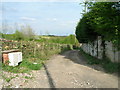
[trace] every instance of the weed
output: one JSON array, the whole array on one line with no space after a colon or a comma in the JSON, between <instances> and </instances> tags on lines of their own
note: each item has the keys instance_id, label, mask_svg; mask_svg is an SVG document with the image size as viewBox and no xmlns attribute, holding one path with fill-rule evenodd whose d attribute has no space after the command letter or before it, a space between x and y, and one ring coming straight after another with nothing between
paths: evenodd
<instances>
[{"instance_id":1,"label":"weed","mask_svg":"<svg viewBox=\"0 0 120 90\"><path fill-rule=\"evenodd\" d=\"M21 66L15 66L17 67L10 66L3 64L2 68L5 72L6 71L14 73L19 73L28 72L29 70L30 69L19 67Z\"/></svg>"},{"instance_id":2,"label":"weed","mask_svg":"<svg viewBox=\"0 0 120 90\"><path fill-rule=\"evenodd\" d=\"M26 76L23 78L28 79L32 79L33 77Z\"/></svg>"},{"instance_id":3,"label":"weed","mask_svg":"<svg viewBox=\"0 0 120 90\"><path fill-rule=\"evenodd\" d=\"M14 66L9 66L4 64L2 65L2 69L9 72L16 73L27 73L31 70L41 70L39 69L43 66L42 65L41 63L37 64L32 64L34 63L27 60L23 60L18 66L12 67Z\"/></svg>"},{"instance_id":4,"label":"weed","mask_svg":"<svg viewBox=\"0 0 120 90\"><path fill-rule=\"evenodd\" d=\"M40 70L40 69L42 66L42 64L33 64L33 62L29 62L28 60L24 60L20 65L21 67L25 67L29 69L30 70Z\"/></svg>"},{"instance_id":5,"label":"weed","mask_svg":"<svg viewBox=\"0 0 120 90\"><path fill-rule=\"evenodd\" d=\"M11 78L6 78L5 80L8 82L10 82Z\"/></svg>"},{"instance_id":6,"label":"weed","mask_svg":"<svg viewBox=\"0 0 120 90\"><path fill-rule=\"evenodd\" d=\"M16 77L7 77L3 75L2 74L2 78L7 82L9 82L14 78Z\"/></svg>"},{"instance_id":7,"label":"weed","mask_svg":"<svg viewBox=\"0 0 120 90\"><path fill-rule=\"evenodd\" d=\"M105 58L103 61L102 65L103 67L106 71L107 72L111 73L116 72L120 72L119 67L120 69L120 63L113 62L115 63L111 62L108 58Z\"/></svg>"},{"instance_id":8,"label":"weed","mask_svg":"<svg viewBox=\"0 0 120 90\"><path fill-rule=\"evenodd\" d=\"M17 74L16 77L19 77Z\"/></svg>"},{"instance_id":9,"label":"weed","mask_svg":"<svg viewBox=\"0 0 120 90\"><path fill-rule=\"evenodd\" d=\"M25 80L25 83L28 83L28 80Z\"/></svg>"},{"instance_id":10,"label":"weed","mask_svg":"<svg viewBox=\"0 0 120 90\"><path fill-rule=\"evenodd\" d=\"M49 59L52 55L57 54L61 52L63 52L69 50L70 50L70 49L72 46L72 44L70 45L63 44L47 43L48 42L44 43L31 42L27 41L29 42L25 41L22 41L17 43L10 42L10 43L4 42L5 45L11 45L11 43L16 46L19 44L21 45L19 46L21 47L17 48L21 50L23 54L23 58L24 58L22 62L17 66L14 67L3 64L2 65L2 70L3 70L14 73L27 73L31 71L32 70L40 70L40 69L42 66L41 62L42 62ZM35 62L38 64L33 64Z\"/></svg>"},{"instance_id":11,"label":"weed","mask_svg":"<svg viewBox=\"0 0 120 90\"><path fill-rule=\"evenodd\" d=\"M86 53L80 48L81 49L79 49L82 55L86 57L87 63L92 65L96 64L102 66L106 72L111 73L115 73L116 71L116 73L120 72L119 67L120 69L120 63L111 62L106 56L103 60L102 58L102 60L94 57Z\"/></svg>"}]
</instances>

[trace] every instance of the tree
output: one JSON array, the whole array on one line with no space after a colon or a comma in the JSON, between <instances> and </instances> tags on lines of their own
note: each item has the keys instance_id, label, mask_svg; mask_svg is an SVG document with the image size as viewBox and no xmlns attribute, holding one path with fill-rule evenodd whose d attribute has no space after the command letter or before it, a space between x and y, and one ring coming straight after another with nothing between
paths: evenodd
<instances>
[{"instance_id":1,"label":"tree","mask_svg":"<svg viewBox=\"0 0 120 90\"><path fill-rule=\"evenodd\" d=\"M23 40L24 39L23 34L23 33L17 30L16 29L15 35L14 33L15 39L19 41L19 40Z\"/></svg>"},{"instance_id":2,"label":"tree","mask_svg":"<svg viewBox=\"0 0 120 90\"><path fill-rule=\"evenodd\" d=\"M78 24L76 28L76 37L80 43L87 43L87 42L95 40L97 37L97 33L95 32L94 31L91 27L92 26L88 23L90 22L88 18L89 16L86 14L84 14L84 15Z\"/></svg>"},{"instance_id":3,"label":"tree","mask_svg":"<svg viewBox=\"0 0 120 90\"><path fill-rule=\"evenodd\" d=\"M104 40L108 41L112 41L114 45L115 45L119 46L120 44L120 38L119 40L120 36L120 21L119 23L120 19L120 14L116 8L113 8L113 5L117 4L117 2L102 2L104 3L96 2L98 3L94 3L93 6L89 7L90 10L89 15L90 22L89 23L99 35L101 35Z\"/></svg>"},{"instance_id":4,"label":"tree","mask_svg":"<svg viewBox=\"0 0 120 90\"><path fill-rule=\"evenodd\" d=\"M35 34L32 28L28 25L27 26L23 26L21 27L21 31L23 35L24 38L29 40L33 40L35 35Z\"/></svg>"},{"instance_id":5,"label":"tree","mask_svg":"<svg viewBox=\"0 0 120 90\"><path fill-rule=\"evenodd\" d=\"M115 44L119 45L120 39L117 38L120 38L120 13L118 13L117 9L113 8L112 6L116 4L118 2L96 2L90 5L87 5L89 10L87 13L83 14L83 16L79 23L78 24L76 28L76 36L80 42L85 42L92 41L92 39L96 37L96 35L102 36L103 40L110 41L111 41ZM91 37L91 35L95 35L95 37Z\"/></svg>"}]
</instances>

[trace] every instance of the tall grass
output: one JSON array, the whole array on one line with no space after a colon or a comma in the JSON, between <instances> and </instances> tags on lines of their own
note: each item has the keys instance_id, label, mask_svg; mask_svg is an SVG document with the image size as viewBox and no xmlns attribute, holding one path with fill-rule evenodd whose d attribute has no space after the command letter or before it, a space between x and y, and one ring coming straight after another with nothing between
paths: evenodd
<instances>
[{"instance_id":1,"label":"tall grass","mask_svg":"<svg viewBox=\"0 0 120 90\"><path fill-rule=\"evenodd\" d=\"M120 68L119 70L120 66L120 63L115 62L111 62L106 56L104 59L99 59L90 55L86 53L80 48L81 49L79 49L82 54L86 59L88 64L92 65L96 64L94 65L99 65L103 67L106 72L111 73L120 73Z\"/></svg>"}]
</instances>

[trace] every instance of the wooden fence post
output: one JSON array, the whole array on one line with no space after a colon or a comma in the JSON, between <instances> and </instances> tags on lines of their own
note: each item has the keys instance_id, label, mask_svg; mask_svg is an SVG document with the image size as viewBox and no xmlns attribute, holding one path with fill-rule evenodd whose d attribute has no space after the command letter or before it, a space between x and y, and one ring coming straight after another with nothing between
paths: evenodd
<instances>
[{"instance_id":1,"label":"wooden fence post","mask_svg":"<svg viewBox=\"0 0 120 90\"><path fill-rule=\"evenodd\" d=\"M34 56L36 56L36 42L34 42Z\"/></svg>"}]
</instances>

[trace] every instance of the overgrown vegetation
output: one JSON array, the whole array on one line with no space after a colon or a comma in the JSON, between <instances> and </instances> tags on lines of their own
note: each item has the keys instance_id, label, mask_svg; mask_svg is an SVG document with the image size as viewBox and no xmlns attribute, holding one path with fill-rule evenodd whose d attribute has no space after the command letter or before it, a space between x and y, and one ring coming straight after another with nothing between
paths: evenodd
<instances>
[{"instance_id":1,"label":"overgrown vegetation","mask_svg":"<svg viewBox=\"0 0 120 90\"><path fill-rule=\"evenodd\" d=\"M24 26L19 27L19 29L16 29L15 33L11 34L5 33L3 30L3 33L0 33L0 36L5 39L10 40L25 41L31 41L44 42L45 44L45 42L49 43L53 43L68 44L72 44L77 45L78 43L78 42L75 35L64 36L60 36L48 35L35 35L35 33L33 29L28 25ZM4 26L4 28L6 27L8 26Z\"/></svg>"},{"instance_id":2,"label":"overgrown vegetation","mask_svg":"<svg viewBox=\"0 0 120 90\"><path fill-rule=\"evenodd\" d=\"M3 39L2 48L3 52L4 50L19 49L22 53L23 57L23 61L18 66L14 67L9 66L4 64L2 65L2 69L9 72L18 73L24 73L28 72L32 70L38 70L42 67L42 63L46 60L48 60L52 55L57 54L63 52L67 50L70 50L72 45L79 45L79 44L75 36L76 35L62 36L46 35L41 36L39 35L35 35L35 33L33 29L28 25L20 27L16 30L15 33L12 34L8 34L7 29L5 29L6 32L0 33L0 37L1 35ZM7 28L7 25L2 26L5 28ZM4 39L6 39L5 41L4 43ZM6 41L7 40L9 41Z\"/></svg>"},{"instance_id":3,"label":"overgrown vegetation","mask_svg":"<svg viewBox=\"0 0 120 90\"><path fill-rule=\"evenodd\" d=\"M62 44L46 43L42 43L34 41L35 42L31 41L20 41L18 42L4 42L2 45L3 48L1 49L5 50L9 50L14 48L17 49L21 50L21 51L23 55L23 59L22 63L21 63L17 66L16 67L12 67L7 65L4 65L2 66L3 70L15 73L24 73L28 72L32 70L40 70L41 66L42 68L42 63L49 59L52 55L60 53L71 49L71 48L69 47L73 45ZM7 45L7 49L6 47Z\"/></svg>"},{"instance_id":4,"label":"overgrown vegetation","mask_svg":"<svg viewBox=\"0 0 120 90\"><path fill-rule=\"evenodd\" d=\"M0 33L0 34L2 37L3 38L9 40L17 40L18 41L23 40L27 40L31 41L35 39L35 35L34 31L29 25L23 26L20 27L20 29L16 29L15 33L11 34L9 34L5 32L4 31L4 28L7 28L8 27L3 25L3 30L2 29L3 33ZM9 29L8 32L7 29L5 29L5 31L7 31L8 33Z\"/></svg>"},{"instance_id":5,"label":"overgrown vegetation","mask_svg":"<svg viewBox=\"0 0 120 90\"><path fill-rule=\"evenodd\" d=\"M97 39L97 36L101 36L103 40L107 41L111 41L115 46L115 47L119 47L120 43L120 21L119 23L120 19L120 11L114 7L113 6L119 3L117 2L98 2L90 3L92 2L88 2L86 3L85 3L87 7L86 7L88 10L88 12L85 12L83 15L83 16L78 24L76 28L76 36L79 42L83 43L87 43L91 41L93 41Z\"/></svg>"},{"instance_id":6,"label":"overgrown vegetation","mask_svg":"<svg viewBox=\"0 0 120 90\"><path fill-rule=\"evenodd\" d=\"M9 72L16 73L27 73L31 71L32 70L40 70L40 69L42 66L42 62L40 63L36 63L28 61L30 60L24 59L19 65L15 67L6 65L4 64L2 65L2 69Z\"/></svg>"},{"instance_id":7,"label":"overgrown vegetation","mask_svg":"<svg viewBox=\"0 0 120 90\"><path fill-rule=\"evenodd\" d=\"M16 77L7 77L3 75L2 74L2 78L7 82L9 82L14 78Z\"/></svg>"},{"instance_id":8,"label":"overgrown vegetation","mask_svg":"<svg viewBox=\"0 0 120 90\"><path fill-rule=\"evenodd\" d=\"M39 36L39 39L36 39L36 41L43 42L54 43L67 44L78 45L78 40L77 40L75 35L71 35L67 36Z\"/></svg>"},{"instance_id":9,"label":"overgrown vegetation","mask_svg":"<svg viewBox=\"0 0 120 90\"><path fill-rule=\"evenodd\" d=\"M119 73L120 71L119 67L120 69L120 63L111 62L107 57L103 59L102 60L92 56L86 53L80 48L81 49L79 49L83 56L85 56L88 64L93 65L95 64L98 65L102 66L106 72L111 73Z\"/></svg>"},{"instance_id":10,"label":"overgrown vegetation","mask_svg":"<svg viewBox=\"0 0 120 90\"><path fill-rule=\"evenodd\" d=\"M41 36L37 35L33 35L32 37L29 37L21 33L23 32L16 30L17 31L13 34L5 34L1 33L2 38L4 38L8 40L12 40L23 41L34 41L38 42L51 43L67 44L78 45L78 40L77 40L75 35L63 36L48 36L50 35L46 36L48 35Z\"/></svg>"}]
</instances>

